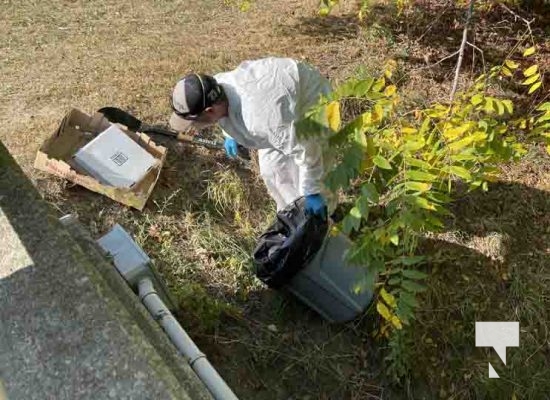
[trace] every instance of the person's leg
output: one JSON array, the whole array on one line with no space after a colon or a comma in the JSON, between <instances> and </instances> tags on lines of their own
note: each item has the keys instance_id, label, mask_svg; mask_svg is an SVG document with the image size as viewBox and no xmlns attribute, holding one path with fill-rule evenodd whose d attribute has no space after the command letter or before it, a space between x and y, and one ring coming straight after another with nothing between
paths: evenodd
<instances>
[{"instance_id":1,"label":"person's leg","mask_svg":"<svg viewBox=\"0 0 550 400\"><path fill-rule=\"evenodd\" d=\"M276 201L277 211L281 210L300 196L299 189L298 168L292 159L276 149L261 149L258 154L259 160L260 173L266 185L269 194Z\"/></svg>"}]
</instances>

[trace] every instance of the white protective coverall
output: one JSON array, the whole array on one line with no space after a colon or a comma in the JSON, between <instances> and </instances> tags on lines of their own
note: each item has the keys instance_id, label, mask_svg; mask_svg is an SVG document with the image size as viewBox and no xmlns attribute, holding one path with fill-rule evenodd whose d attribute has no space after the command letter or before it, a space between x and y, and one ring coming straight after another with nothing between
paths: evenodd
<instances>
[{"instance_id":1,"label":"white protective coverall","mask_svg":"<svg viewBox=\"0 0 550 400\"><path fill-rule=\"evenodd\" d=\"M326 95L330 93L331 89L329 82L315 69L304 63L287 58L267 58L242 63L234 70L213 76L223 88L227 96L229 105L228 116L218 121L225 135L234 139L240 144L248 148L259 149L259 160L260 172L270 195L275 200L278 211L301 196L322 193L322 181L324 174L322 140L315 137L311 139L298 138L295 125L301 119L308 108L317 103L321 94Z\"/></svg>"}]
</instances>

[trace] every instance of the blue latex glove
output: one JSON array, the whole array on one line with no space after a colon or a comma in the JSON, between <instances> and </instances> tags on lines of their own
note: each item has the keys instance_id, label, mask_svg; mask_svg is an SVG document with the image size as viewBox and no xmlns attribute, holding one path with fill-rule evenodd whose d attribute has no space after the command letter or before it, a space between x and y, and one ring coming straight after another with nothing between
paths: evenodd
<instances>
[{"instance_id":1,"label":"blue latex glove","mask_svg":"<svg viewBox=\"0 0 550 400\"><path fill-rule=\"evenodd\" d=\"M238 147L237 143L234 139L226 137L224 143L225 150L228 157L233 158L237 156Z\"/></svg>"},{"instance_id":2,"label":"blue latex glove","mask_svg":"<svg viewBox=\"0 0 550 400\"><path fill-rule=\"evenodd\" d=\"M324 219L328 218L326 215L327 211L326 204L325 200L321 194L315 194L311 195L307 195L305 198L305 209L307 214L316 215Z\"/></svg>"}]
</instances>

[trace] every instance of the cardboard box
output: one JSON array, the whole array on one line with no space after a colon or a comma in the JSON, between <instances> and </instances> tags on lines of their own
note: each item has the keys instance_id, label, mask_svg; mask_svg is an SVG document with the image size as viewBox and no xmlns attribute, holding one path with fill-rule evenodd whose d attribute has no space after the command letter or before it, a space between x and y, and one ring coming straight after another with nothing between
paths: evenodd
<instances>
[{"instance_id":1,"label":"cardboard box","mask_svg":"<svg viewBox=\"0 0 550 400\"><path fill-rule=\"evenodd\" d=\"M155 144L150 137L145 134L129 131L122 126L124 132L132 139L159 161L157 165L148 172L142 180L131 188L119 188L103 184L79 169L72 158L76 151L88 143L98 134L108 128L111 124L103 115L98 113L91 116L76 109L72 109L62 121L56 132L43 143L36 156L34 167L38 169L66 179L90 190L104 195L120 203L142 210L151 194L158 179L166 158L166 148Z\"/></svg>"}]
</instances>

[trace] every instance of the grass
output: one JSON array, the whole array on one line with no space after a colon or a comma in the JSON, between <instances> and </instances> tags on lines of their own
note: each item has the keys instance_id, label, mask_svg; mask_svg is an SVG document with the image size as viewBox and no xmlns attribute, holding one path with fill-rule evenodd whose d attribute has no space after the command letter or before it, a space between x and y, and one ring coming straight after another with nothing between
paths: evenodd
<instances>
[{"instance_id":1,"label":"grass","mask_svg":"<svg viewBox=\"0 0 550 400\"><path fill-rule=\"evenodd\" d=\"M454 62L450 60L432 68L424 68L454 51L461 32L453 20L461 21L463 11L444 2L427 1L398 20L384 2L375 6L362 26L354 16L353 2L344 2L329 19L320 19L315 13L317 1L257 1L246 14L217 1L73 1L1 3L0 50L2 54L0 94L1 138L48 201L62 214L75 213L96 237L118 222L131 232L152 259L181 307L180 320L239 396L248 399L512 399L545 399L550 391L548 331L550 303L550 200L550 162L536 147L520 164L503 167L502 181L491 186L489 193L474 193L458 200L446 234L426 238L421 247L431 260L427 268L432 277L416 322L395 348L404 370L400 385L391 378L400 365L383 359L393 351L383 342L374 341L370 335L377 323L372 312L345 326L329 325L288 295L267 290L253 278L250 256L256 238L274 216L275 211L255 168L251 171L227 160L222 153L171 142L165 169L145 210L141 214L64 181L31 169L36 150L71 106L91 112L107 104L127 108L149 123L165 123L170 113L167 97L175 80L192 69L213 72L232 68L244 59L276 54L310 61L335 82L351 75L377 73L389 57L397 60L397 83L407 102L419 104L448 97ZM519 320L521 324L520 348L508 348L508 363L505 367L490 350L474 348L474 321L479 320ZM508 17L479 15L475 44L485 49L487 60L501 60L522 25ZM461 85L482 68L480 60L467 53ZM488 359L502 378L498 380L487 379ZM548 47L541 44L537 61L547 65ZM533 31L539 38L544 21L539 15ZM361 105L348 104L351 113ZM427 29L437 17L440 22Z\"/></svg>"},{"instance_id":2,"label":"grass","mask_svg":"<svg viewBox=\"0 0 550 400\"><path fill-rule=\"evenodd\" d=\"M548 231L546 224L550 209L547 189L550 168L548 163L536 166L529 158L545 157L535 150L527 159L512 167L513 175L504 174L503 181L492 185L488 193L474 193L458 200L455 205L455 220L449 224L449 231L426 240L422 246L431 259L430 267L431 271L430 287L423 300L423 308L408 341L409 356L415 364L430 366L414 370L411 379L429 383L425 388L413 383L410 398L432 398L436 397L464 399L492 398L510 398L514 392L517 398L543 399L549 391L550 376L548 371L548 311L550 268L550 252L547 245ZM520 348L508 348L508 362L505 367L492 350L473 347L475 321L516 321L520 321ZM488 359L502 378L490 381L487 376ZM522 184L521 179L531 179L532 186ZM527 168L531 174L522 174Z\"/></svg>"}]
</instances>

